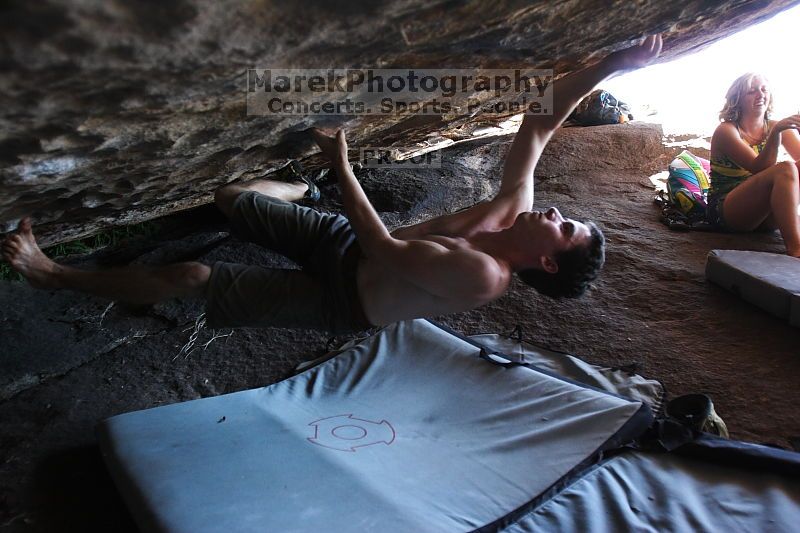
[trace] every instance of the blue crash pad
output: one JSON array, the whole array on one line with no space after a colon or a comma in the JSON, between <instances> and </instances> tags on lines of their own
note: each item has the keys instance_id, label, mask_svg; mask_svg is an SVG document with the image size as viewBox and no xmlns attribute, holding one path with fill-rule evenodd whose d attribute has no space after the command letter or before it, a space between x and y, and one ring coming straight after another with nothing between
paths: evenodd
<instances>
[{"instance_id":1,"label":"blue crash pad","mask_svg":"<svg viewBox=\"0 0 800 533\"><path fill-rule=\"evenodd\" d=\"M482 348L429 322L418 320L392 325L294 377L267 387L120 415L102 422L97 430L105 459L139 526L146 530L200 533L207 531L315 531L446 532L467 531L502 523L525 509L535 498L597 456L599 451L640 434L652 420L644 403L611 395L523 366L503 366L482 358Z\"/></svg>"}]
</instances>

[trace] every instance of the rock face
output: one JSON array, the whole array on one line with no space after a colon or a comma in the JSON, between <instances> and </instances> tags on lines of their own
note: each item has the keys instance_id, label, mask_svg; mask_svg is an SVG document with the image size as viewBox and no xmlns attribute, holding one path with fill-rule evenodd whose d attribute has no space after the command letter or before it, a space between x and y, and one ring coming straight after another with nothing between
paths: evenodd
<instances>
[{"instance_id":1,"label":"rock face","mask_svg":"<svg viewBox=\"0 0 800 533\"><path fill-rule=\"evenodd\" d=\"M89 234L110 225L140 221L208 202L213 189L229 181L263 176L297 157L312 167L319 162L303 130L313 125L346 126L353 146L395 146L409 149L437 146L468 138L508 117L501 114L487 116L479 112L442 115L248 116L245 97L246 71L251 68L549 68L559 76L575 70L645 34L665 32L664 60L686 54L795 4L790 0L707 2L681 0L669 2L525 1L468 2L407 0L282 2L266 0L231 3L208 0L145 1L105 0L11 1L0 7L0 56L2 105L0 143L0 232L10 229L20 217L31 213L45 245ZM501 94L496 100L508 101L512 94Z\"/></svg>"},{"instance_id":2,"label":"rock face","mask_svg":"<svg viewBox=\"0 0 800 533\"><path fill-rule=\"evenodd\" d=\"M745 249L783 253L783 244L778 234L669 231L659 220L648 175L673 156L660 146L661 128L652 125L628 124L559 130L542 158L536 192L537 207L557 206L568 216L596 221L607 237L607 264L584 298L555 300L543 297L517 280L505 296L479 309L433 318L462 333L508 332L519 324L525 338L538 345L574 354L594 364L623 368L663 382L671 397L699 391L710 395L734 438L800 449L800 364L796 329L704 280L704 265L709 249ZM142 311L73 292L35 290L23 282L0 281L0 512L4 531L137 531L95 445L94 429L99 420L126 412L269 385L286 377L296 364L324 354L328 334L275 328L248 329L216 331L194 328L204 305L196 300L173 300ZM443 150L441 169L365 169L357 174L388 226L454 211L494 193L500 185L500 169L513 137L508 136L466 143ZM189 236L169 236L167 231L139 247L136 264L156 264L191 257L210 264L216 260L285 268L292 266L287 260L252 243L218 239L230 226L213 220L214 209L198 209L167 219L197 217L199 224ZM102 250L91 256L73 258L73 266L92 268L112 259ZM324 209L336 212L340 207L334 183L323 184ZM583 155L593 147L607 147L605 156L588 169ZM193 227L182 220L177 227Z\"/></svg>"}]
</instances>

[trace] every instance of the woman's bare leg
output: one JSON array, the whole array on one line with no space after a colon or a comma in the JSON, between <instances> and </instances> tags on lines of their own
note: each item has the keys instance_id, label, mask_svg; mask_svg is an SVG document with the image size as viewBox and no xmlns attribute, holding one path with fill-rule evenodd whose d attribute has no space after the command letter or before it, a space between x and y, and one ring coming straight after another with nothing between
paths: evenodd
<instances>
[{"instance_id":1,"label":"woman's bare leg","mask_svg":"<svg viewBox=\"0 0 800 533\"><path fill-rule=\"evenodd\" d=\"M212 270L208 266L194 262L178 263L160 267L134 266L98 271L87 271L57 264L43 253L36 242L29 219L21 221L18 230L7 237L2 245L3 256L15 270L21 273L35 288L63 288L76 290L90 294L137 305L151 304L171 298L202 294Z\"/></svg>"},{"instance_id":2,"label":"woman's bare leg","mask_svg":"<svg viewBox=\"0 0 800 533\"><path fill-rule=\"evenodd\" d=\"M793 162L781 162L750 177L726 196L723 206L725 223L734 230L751 231L757 228L769 218L780 230L789 255L800 257L800 220L797 209L800 202L800 186L798 182L798 167Z\"/></svg>"}]
</instances>

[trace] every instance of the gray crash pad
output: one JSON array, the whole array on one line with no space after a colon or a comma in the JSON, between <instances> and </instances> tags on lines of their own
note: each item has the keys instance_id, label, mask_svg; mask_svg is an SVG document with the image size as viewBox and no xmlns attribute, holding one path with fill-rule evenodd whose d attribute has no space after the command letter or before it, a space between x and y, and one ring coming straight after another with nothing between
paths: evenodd
<instances>
[{"instance_id":1,"label":"gray crash pad","mask_svg":"<svg viewBox=\"0 0 800 533\"><path fill-rule=\"evenodd\" d=\"M599 453L641 433L653 419L644 403L594 390L529 367L501 365L484 358L486 350L423 319L392 325L304 372L273 386L120 415L102 422L98 429L101 449L112 474L140 526L147 531L255 531L454 532L493 527L526 509L535 498L597 457Z\"/></svg>"},{"instance_id":2,"label":"gray crash pad","mask_svg":"<svg viewBox=\"0 0 800 533\"><path fill-rule=\"evenodd\" d=\"M626 531L667 532L749 532L766 531L783 532L796 531L800 518L800 483L794 478L760 469L721 465L673 454L660 454L640 452L627 452L610 459L591 469L553 496L504 529L502 533Z\"/></svg>"},{"instance_id":3,"label":"gray crash pad","mask_svg":"<svg viewBox=\"0 0 800 533\"><path fill-rule=\"evenodd\" d=\"M665 388L659 381L645 378L632 372L628 369L607 367L589 363L576 356L561 352L550 350L521 339L497 334L483 334L468 337L509 357L514 361L530 364L556 375L614 394L646 403L653 413L660 413L663 407Z\"/></svg>"},{"instance_id":4,"label":"gray crash pad","mask_svg":"<svg viewBox=\"0 0 800 533\"><path fill-rule=\"evenodd\" d=\"M793 326L800 327L800 259L780 254L733 250L712 250L708 255L706 266L706 278L716 284L736 294L745 300L776 316L789 321Z\"/></svg>"}]
</instances>

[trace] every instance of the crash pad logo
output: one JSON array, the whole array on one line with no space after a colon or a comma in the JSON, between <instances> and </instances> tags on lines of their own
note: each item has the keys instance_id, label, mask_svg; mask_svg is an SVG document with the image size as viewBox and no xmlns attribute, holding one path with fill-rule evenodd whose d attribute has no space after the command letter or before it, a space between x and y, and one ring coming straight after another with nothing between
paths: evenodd
<instances>
[{"instance_id":1,"label":"crash pad logo","mask_svg":"<svg viewBox=\"0 0 800 533\"><path fill-rule=\"evenodd\" d=\"M311 443L328 448L341 451L354 452L359 448L379 444L391 445L395 438L395 431L391 424L385 420L378 422L357 418L350 414L343 414L317 420L308 424L314 428L314 435L306 439Z\"/></svg>"}]
</instances>

